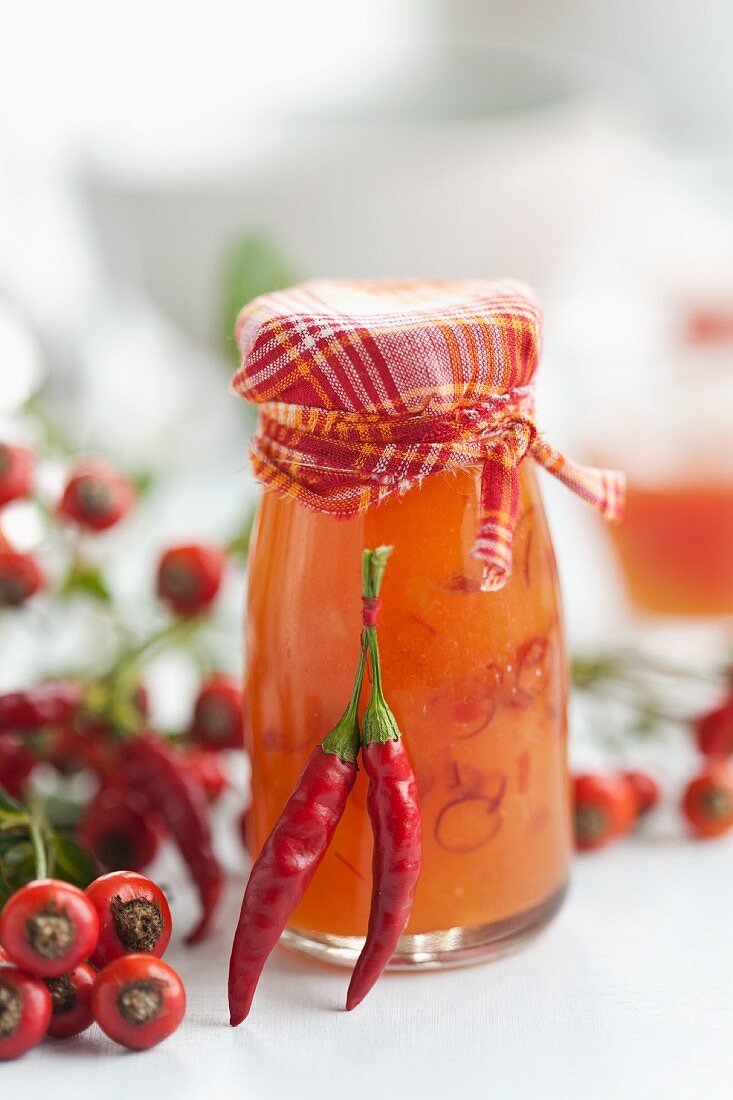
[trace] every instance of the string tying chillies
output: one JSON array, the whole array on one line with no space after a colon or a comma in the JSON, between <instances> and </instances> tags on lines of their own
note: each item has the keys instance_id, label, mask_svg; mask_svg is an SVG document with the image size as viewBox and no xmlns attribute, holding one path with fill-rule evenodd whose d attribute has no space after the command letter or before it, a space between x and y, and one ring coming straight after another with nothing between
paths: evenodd
<instances>
[{"instance_id":1,"label":"string tying chillies","mask_svg":"<svg viewBox=\"0 0 733 1100\"><path fill-rule=\"evenodd\" d=\"M383 603L378 597L362 596L362 619L364 628L371 628L376 627L379 612Z\"/></svg>"},{"instance_id":2,"label":"string tying chillies","mask_svg":"<svg viewBox=\"0 0 733 1100\"><path fill-rule=\"evenodd\" d=\"M391 547L379 547L376 551L364 550L362 561L362 642L351 697L335 728L313 749L295 788L253 866L246 886L230 959L229 984L230 1023L235 1027L247 1017L265 963L328 850L356 779L359 748L370 783L367 804L374 837L373 890L367 938L348 989L347 1010L358 1005L390 961L410 914L421 858L421 829L416 782L395 719L384 698L376 626L380 606L379 593ZM360 733L359 706L367 659L372 673L371 690Z\"/></svg>"}]
</instances>

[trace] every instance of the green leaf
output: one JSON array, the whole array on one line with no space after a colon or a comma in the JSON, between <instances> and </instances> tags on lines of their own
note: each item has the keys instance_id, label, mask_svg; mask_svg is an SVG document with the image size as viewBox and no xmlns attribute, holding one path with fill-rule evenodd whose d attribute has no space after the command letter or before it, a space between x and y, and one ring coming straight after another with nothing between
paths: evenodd
<instances>
[{"instance_id":1,"label":"green leaf","mask_svg":"<svg viewBox=\"0 0 733 1100\"><path fill-rule=\"evenodd\" d=\"M59 834L52 834L51 839L51 846L55 859L55 872L57 876L83 889L87 887L100 873L100 868L90 853L76 841Z\"/></svg>"},{"instance_id":2,"label":"green leaf","mask_svg":"<svg viewBox=\"0 0 733 1100\"><path fill-rule=\"evenodd\" d=\"M221 299L221 338L223 349L228 358L236 362L238 354L233 335L234 323L239 312L244 305L261 294L281 289L296 281L289 263L284 258L276 245L265 237L250 234L233 247L225 258L222 270Z\"/></svg>"},{"instance_id":3,"label":"green leaf","mask_svg":"<svg viewBox=\"0 0 733 1100\"><path fill-rule=\"evenodd\" d=\"M5 789L0 786L0 823L17 819L26 817L26 812L22 805L10 796Z\"/></svg>"},{"instance_id":4,"label":"green leaf","mask_svg":"<svg viewBox=\"0 0 733 1100\"><path fill-rule=\"evenodd\" d=\"M112 598L102 573L97 567L75 564L70 570L59 589L59 595L64 597L79 593L86 594L96 601L109 604Z\"/></svg>"},{"instance_id":5,"label":"green leaf","mask_svg":"<svg viewBox=\"0 0 733 1100\"><path fill-rule=\"evenodd\" d=\"M136 488L139 497L143 497L151 491L157 481L156 474L152 469L146 469L131 473L132 480Z\"/></svg>"},{"instance_id":6,"label":"green leaf","mask_svg":"<svg viewBox=\"0 0 733 1100\"><path fill-rule=\"evenodd\" d=\"M16 826L7 827L0 832L0 861L20 843L28 843L29 839L28 825L25 822Z\"/></svg>"}]
</instances>

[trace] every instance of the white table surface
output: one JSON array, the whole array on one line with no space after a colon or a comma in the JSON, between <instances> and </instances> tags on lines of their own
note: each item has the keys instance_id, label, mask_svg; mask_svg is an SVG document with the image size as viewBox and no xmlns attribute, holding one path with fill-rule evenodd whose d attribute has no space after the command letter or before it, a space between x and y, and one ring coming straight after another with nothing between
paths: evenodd
<instances>
[{"instance_id":1,"label":"white table surface","mask_svg":"<svg viewBox=\"0 0 733 1100\"><path fill-rule=\"evenodd\" d=\"M320 965L278 948L267 965L249 1021L234 1031L227 1024L226 983L228 951L241 891L241 875L232 876L215 938L195 950L180 943L193 901L174 869L171 875L179 933L166 957L183 975L189 998L188 1016L179 1031L156 1050L140 1054L125 1053L94 1030L66 1043L47 1042L21 1060L0 1067L1 1095L77 1100L93 1094L105 1100L212 1097L254 1100L368 1100L416 1095L422 1100L503 1097L547 1100L730 1097L733 1093L733 839L713 842L637 838L598 854L577 859L569 901L552 926L521 952L497 962L454 971L385 975L361 1007L349 1015L341 1010L347 983L345 971Z\"/></svg>"}]
</instances>

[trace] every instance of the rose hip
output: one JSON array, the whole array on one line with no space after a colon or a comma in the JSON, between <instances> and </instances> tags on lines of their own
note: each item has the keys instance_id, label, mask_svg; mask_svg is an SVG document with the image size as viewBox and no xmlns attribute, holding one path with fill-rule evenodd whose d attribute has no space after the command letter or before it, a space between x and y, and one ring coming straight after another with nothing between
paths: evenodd
<instances>
[{"instance_id":1,"label":"rose hip","mask_svg":"<svg viewBox=\"0 0 733 1100\"><path fill-rule=\"evenodd\" d=\"M29 554L11 550L0 551L0 606L17 607L24 603L43 587L44 577L34 558Z\"/></svg>"},{"instance_id":2,"label":"rose hip","mask_svg":"<svg viewBox=\"0 0 733 1100\"><path fill-rule=\"evenodd\" d=\"M589 774L575 776L573 783L574 814L576 846L580 851L598 849L630 831L636 817L636 797L632 792L630 785L617 775L606 776Z\"/></svg>"},{"instance_id":3,"label":"rose hip","mask_svg":"<svg viewBox=\"0 0 733 1100\"><path fill-rule=\"evenodd\" d=\"M172 918L166 897L156 884L144 876L130 871L110 873L99 878L88 887L86 893L98 917L100 931L98 941L90 960L98 969L119 957L133 953L143 953L159 957L163 955L169 943L172 929Z\"/></svg>"},{"instance_id":4,"label":"rose hip","mask_svg":"<svg viewBox=\"0 0 733 1100\"><path fill-rule=\"evenodd\" d=\"M99 791L86 810L77 828L77 835L93 853L105 869L112 871L130 870L140 872L151 863L158 851L160 834L144 800L134 791L120 786L105 786Z\"/></svg>"},{"instance_id":5,"label":"rose hip","mask_svg":"<svg viewBox=\"0 0 733 1100\"><path fill-rule=\"evenodd\" d=\"M636 770L621 772L621 777L628 785L636 802L636 817L640 818L646 814L658 804L660 796L659 786L655 780L647 774Z\"/></svg>"},{"instance_id":6,"label":"rose hip","mask_svg":"<svg viewBox=\"0 0 733 1100\"><path fill-rule=\"evenodd\" d=\"M0 942L15 963L39 977L48 978L68 973L92 954L99 936L99 922L96 910L83 891L68 883L59 880L44 879L34 881L24 886L10 897L0 914Z\"/></svg>"},{"instance_id":7,"label":"rose hip","mask_svg":"<svg viewBox=\"0 0 733 1100\"><path fill-rule=\"evenodd\" d=\"M220 548L199 544L189 544L170 548L161 556L157 573L157 594L177 614L186 616L196 614L209 608L218 593L224 575L225 557Z\"/></svg>"},{"instance_id":8,"label":"rose hip","mask_svg":"<svg viewBox=\"0 0 733 1100\"><path fill-rule=\"evenodd\" d=\"M733 750L733 700L727 699L724 703L698 718L693 725L694 736L700 751L707 757L729 756Z\"/></svg>"},{"instance_id":9,"label":"rose hip","mask_svg":"<svg viewBox=\"0 0 733 1100\"><path fill-rule=\"evenodd\" d=\"M80 1034L90 1026L93 1021L91 996L96 976L95 970L88 963L82 963L71 972L54 978L46 979L45 983L51 995L52 1011L47 1033L53 1038L64 1039Z\"/></svg>"},{"instance_id":10,"label":"rose hip","mask_svg":"<svg viewBox=\"0 0 733 1100\"><path fill-rule=\"evenodd\" d=\"M221 673L215 673L202 686L195 704L191 735L203 746L218 749L230 748L237 749L243 748L244 731L243 722L243 711L244 699L241 684L233 678Z\"/></svg>"},{"instance_id":11,"label":"rose hip","mask_svg":"<svg viewBox=\"0 0 733 1100\"><path fill-rule=\"evenodd\" d=\"M34 469L34 459L31 451L23 447L0 444L0 506L16 499L29 496L32 488Z\"/></svg>"},{"instance_id":12,"label":"rose hip","mask_svg":"<svg viewBox=\"0 0 733 1100\"><path fill-rule=\"evenodd\" d=\"M134 484L125 472L107 461L93 459L77 464L67 482L57 510L61 516L88 530L97 532L110 528L127 515L135 501L136 491Z\"/></svg>"},{"instance_id":13,"label":"rose hip","mask_svg":"<svg viewBox=\"0 0 733 1100\"><path fill-rule=\"evenodd\" d=\"M701 839L717 837L729 831L733 825L733 770L725 761L717 761L707 767L689 783L685 790L682 801L682 810L694 835Z\"/></svg>"},{"instance_id":14,"label":"rose hip","mask_svg":"<svg viewBox=\"0 0 733 1100\"><path fill-rule=\"evenodd\" d=\"M102 1029L111 1039L132 1050L143 1050L154 1046L174 1032L181 1022L185 1013L186 1001L185 991L179 975L167 964L148 953L121 957L112 962L98 975L92 994L93 1016Z\"/></svg>"},{"instance_id":15,"label":"rose hip","mask_svg":"<svg viewBox=\"0 0 733 1100\"><path fill-rule=\"evenodd\" d=\"M26 782L38 761L36 757L26 748L20 736L14 733L2 731L0 735L0 785L12 798L22 798Z\"/></svg>"},{"instance_id":16,"label":"rose hip","mask_svg":"<svg viewBox=\"0 0 733 1100\"><path fill-rule=\"evenodd\" d=\"M10 1060L19 1057L38 1044L46 1034L52 1011L51 995L42 981L12 966L2 965L0 969L0 1061Z\"/></svg>"}]
</instances>

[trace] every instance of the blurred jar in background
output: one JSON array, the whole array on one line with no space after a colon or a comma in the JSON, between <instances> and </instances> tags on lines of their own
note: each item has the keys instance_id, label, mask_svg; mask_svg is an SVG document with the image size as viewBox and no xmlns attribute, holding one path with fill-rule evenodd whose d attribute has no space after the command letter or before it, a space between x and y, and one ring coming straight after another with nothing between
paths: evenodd
<instances>
[{"instance_id":1,"label":"blurred jar in background","mask_svg":"<svg viewBox=\"0 0 733 1100\"><path fill-rule=\"evenodd\" d=\"M733 449L730 444L733 413L733 307L710 303L688 310L674 348L660 352L660 361L647 367L639 363L636 381L617 403L604 439L592 446L604 462L622 452L628 476L627 506L623 523L613 528L611 535L630 598L637 609L666 616L705 617L733 614Z\"/></svg>"}]
</instances>

